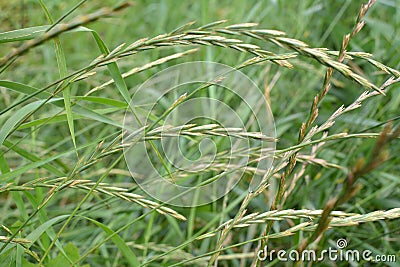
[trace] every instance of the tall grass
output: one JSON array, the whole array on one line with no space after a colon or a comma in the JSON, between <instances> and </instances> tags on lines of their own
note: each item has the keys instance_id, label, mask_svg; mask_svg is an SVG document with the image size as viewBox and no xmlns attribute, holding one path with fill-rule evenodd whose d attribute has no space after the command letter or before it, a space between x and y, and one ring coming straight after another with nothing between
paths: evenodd
<instances>
[{"instance_id":1,"label":"tall grass","mask_svg":"<svg viewBox=\"0 0 400 267\"><path fill-rule=\"evenodd\" d=\"M400 22L395 15L399 8L394 1L370 1L360 6L353 1L303 1L283 3L274 1L251 4L246 1L181 3L178 7L175 2L125 3L113 6L113 0L99 4L83 1L75 3L38 1L34 3L0 3L3 13L0 37L0 108L0 199L2 214L0 218L0 266L280 266L286 263L278 261L260 261L256 254L264 248L304 251L310 249L321 250L336 246L339 239L345 238L349 249L371 250L374 255L396 255L399 262L399 156L399 111L399 38L396 32ZM164 154L156 153L167 170L165 175L180 179L225 179L228 158L249 157L249 164L232 166L244 172L243 178L233 190L217 201L199 207L183 208L156 201L141 190L124 163L123 120L136 88L155 73L175 64L197 60L218 61L246 73L261 88L274 116L277 139L259 132L236 128L225 128L209 122L163 127L164 117L194 95L188 94L163 99L165 114L152 118L152 124L138 129L138 137L130 146L142 141L157 152L162 137L184 137L190 140L232 137L245 140L276 142L274 152L256 145L248 150L227 151L222 142L217 143L216 159L171 173L163 160ZM254 164L273 154L274 162L269 171L257 169ZM185 155L199 155L198 148L189 145L182 148ZM252 175L263 177L253 190L248 190ZM212 93L213 83L201 85ZM348 262L330 263L346 267Z\"/></svg>"}]
</instances>

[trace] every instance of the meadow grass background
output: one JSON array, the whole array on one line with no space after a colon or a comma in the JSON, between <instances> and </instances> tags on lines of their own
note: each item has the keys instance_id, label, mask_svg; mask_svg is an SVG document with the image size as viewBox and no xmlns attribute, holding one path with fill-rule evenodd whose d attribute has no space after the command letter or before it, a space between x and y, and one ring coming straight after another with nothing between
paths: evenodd
<instances>
[{"instance_id":1,"label":"meadow grass background","mask_svg":"<svg viewBox=\"0 0 400 267\"><path fill-rule=\"evenodd\" d=\"M68 266L79 259L79 265L100 266L132 266L149 261L148 266L169 266L197 256L206 256L186 264L204 266L217 245L217 236L193 241L195 234L209 232L236 215L247 188L245 181L234 189L227 198L208 205L195 208L172 208L185 217L185 221L155 212L142 216L153 209L101 192L93 192L82 205L78 206L93 184L87 184L87 188L66 188L57 192L47 204L31 217L37 207L48 195L50 188L45 186L15 187L4 184L0 196L1 224L0 236L24 238L42 226L47 229L29 248L18 245L0 254L1 266L37 266L37 257L46 266ZM274 29L286 32L288 37L301 40L313 47L325 47L331 50L340 50L343 36L351 32L362 1L236 1L137 1L130 7L116 14L85 26L95 30L111 50L122 43L130 44L141 38L167 33L190 21L197 21L196 26L227 18L229 24L256 22L261 29ZM23 122L27 125L8 136L0 151L4 152L2 175L6 175L4 161L10 170L17 170L36 161L70 151L70 153L50 162L52 168L29 166L12 180L13 186L20 185L39 178L58 178L53 168L64 174L72 173L80 163L76 156L65 112L50 105L46 105ZM277 150L297 145L301 123L307 119L313 99L322 86L326 68L314 60L300 56L290 61L295 67L289 70L267 62L241 69L263 89L267 91L275 121L278 142ZM326 202L340 191L346 173L362 158L368 159L376 141L371 137L330 141L319 150L317 157L342 168L308 164L302 177L282 208L316 210L323 209ZM380 0L370 9L365 19L366 27L351 40L347 51L361 51L373 54L376 60L395 69L400 69L400 1ZM357 182L362 188L351 200L340 206L337 210L360 214L400 207L400 143L395 139L388 148L389 158L379 167L364 175ZM400 224L398 219L364 223L355 226L335 227L327 231L317 248L321 249L334 246L338 238L347 238L350 247L360 250L368 249L377 254L395 254L399 265L400 239ZM380 95L366 100L360 108L338 117L329 134L342 133L381 132L386 122L392 120L394 126L398 125L400 97L398 85L394 84L384 97ZM53 42L48 41L22 56L1 74L0 80L8 80L41 88L58 79L60 75ZM128 88L134 88L158 71L178 63L196 60L210 60L234 66L250 58L249 54L214 46L197 46L199 51L156 66L125 79ZM50 24L38 1L0 1L0 32L18 29ZM225 245L247 243L222 252L217 266L250 266L258 242L252 240L261 234L265 224L230 230ZM79 151L79 157L84 159L95 153L97 144L104 139L106 144L118 135L119 128L74 114L74 123L76 147L87 146ZM68 73L86 66L101 53L89 32L62 33L60 40L65 56ZM135 185L123 160L115 162L120 152L103 158L80 173L77 177L95 182L109 170L104 182L119 188L132 188L132 192L146 196ZM314 124L321 124L341 105L349 105L366 89L336 72L332 79L332 87L320 105L319 116ZM81 101L82 105L117 121L122 121L125 107L123 98L115 86L107 86L92 95L108 98L105 104ZM186 51L192 47L174 46L148 50L119 60L118 65L122 73L171 54ZM95 76L69 86L73 102L93 88L111 79L106 67L100 67ZM362 60L353 60L349 64L353 71L366 77L375 84L381 84L387 76ZM308 236L308 232L297 231L293 235L269 240L268 248L287 249L298 246ZM43 1L53 19L59 18L75 5L77 1L55 1ZM272 200L271 190L266 190L249 204L247 213L268 211ZM66 19L92 12L102 7L115 5L114 1L88 1ZM0 111L22 99L23 94L0 88ZM283 220L274 224L271 233L279 233L306 220L296 218ZM51 244L63 224L76 207L80 208L67 224L55 246ZM19 43L0 43L0 57L4 56ZM0 116L0 124L4 125L5 121L25 104L21 104L11 111ZM128 227L103 245L98 245L113 232L129 224ZM263 43L263 48L277 53L285 51L270 43ZM60 114L58 121L38 120ZM346 263L331 263L326 266L347 266ZM305 148L301 153L310 153L310 148ZM247 42L253 41L248 37L240 37ZM18 143L16 148L10 149L11 144ZM51 226L45 223L55 218ZM394 263L385 263L390 266L399 266ZM272 188L276 187L276 182L272 181ZM301 162L294 171L299 171Z\"/></svg>"}]
</instances>

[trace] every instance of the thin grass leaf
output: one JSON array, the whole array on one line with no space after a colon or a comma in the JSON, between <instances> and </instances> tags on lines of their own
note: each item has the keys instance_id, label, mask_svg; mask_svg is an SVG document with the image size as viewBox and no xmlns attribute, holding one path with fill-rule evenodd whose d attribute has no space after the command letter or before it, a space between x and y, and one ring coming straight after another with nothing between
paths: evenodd
<instances>
[{"instance_id":1,"label":"thin grass leaf","mask_svg":"<svg viewBox=\"0 0 400 267\"><path fill-rule=\"evenodd\" d=\"M46 32L46 30L52 25L45 25L41 26L37 26L26 28L5 32L0 33L0 44L2 43L15 42L22 41L31 40L37 37ZM91 32L92 30L83 26L80 26L76 28L65 32L67 33L76 32Z\"/></svg>"},{"instance_id":2,"label":"thin grass leaf","mask_svg":"<svg viewBox=\"0 0 400 267\"><path fill-rule=\"evenodd\" d=\"M27 164L22 167L16 169L4 174L0 175L0 183L6 183L13 179L14 178L28 171L28 170L35 169L55 160L60 159L58 158L64 157L73 152L75 150L68 150L70 151L65 151L56 155L49 157L45 159L41 159L40 161L34 162ZM79 152L79 150L84 149L93 145L93 144L97 144L97 140L96 142L93 142L85 144L77 148Z\"/></svg>"},{"instance_id":3,"label":"thin grass leaf","mask_svg":"<svg viewBox=\"0 0 400 267\"><path fill-rule=\"evenodd\" d=\"M113 62L110 63L106 65L116 85L122 96L128 105L130 104L131 98L125 82L120 71L119 70L117 63ZM108 55L110 52L108 48L104 42L98 34L94 31L92 31L93 36L100 50L103 54Z\"/></svg>"},{"instance_id":4,"label":"thin grass leaf","mask_svg":"<svg viewBox=\"0 0 400 267\"><path fill-rule=\"evenodd\" d=\"M120 236L121 235L115 234L115 232L114 231L105 225L93 219L86 217L84 217L85 219L94 223L95 224L104 231L107 235L111 236L112 235L111 239L118 248L119 250L129 263L131 267L132 266L135 267L140 265L139 261L134 253Z\"/></svg>"},{"instance_id":5,"label":"thin grass leaf","mask_svg":"<svg viewBox=\"0 0 400 267\"><path fill-rule=\"evenodd\" d=\"M1 127L0 134L0 146L5 141L9 134L13 132L15 126L21 121L26 118L26 115L30 114L30 113L38 108L44 101L42 100L40 101L36 101L25 106L18 110L11 116L9 118Z\"/></svg>"},{"instance_id":6,"label":"thin grass leaf","mask_svg":"<svg viewBox=\"0 0 400 267\"><path fill-rule=\"evenodd\" d=\"M51 219L45 223L39 226L27 236L24 238L30 241L32 243L27 244L27 248L28 248L34 244L48 228L68 217L68 215L61 215ZM4 254L5 253L10 249L16 246L12 243L6 246L0 253L0 255Z\"/></svg>"},{"instance_id":7,"label":"thin grass leaf","mask_svg":"<svg viewBox=\"0 0 400 267\"><path fill-rule=\"evenodd\" d=\"M40 90L34 87L19 83L10 81L0 80L0 86L28 95L35 94L35 98L46 99L52 95L45 91L38 93ZM75 103L73 104L72 109L75 113L88 118L107 124L114 125L122 129L123 125L117 122L112 120L105 116L87 108ZM114 100L100 100L100 98L92 97L80 97L89 101L100 102L106 103L115 106L122 107L122 102ZM53 99L48 102L60 107L64 107L64 104L57 99Z\"/></svg>"},{"instance_id":8,"label":"thin grass leaf","mask_svg":"<svg viewBox=\"0 0 400 267\"><path fill-rule=\"evenodd\" d=\"M16 177L32 169L34 169L38 168L63 156L72 152L73 151L68 151L63 153L62 153L42 160L30 163L27 164L22 167L16 169L4 174L0 175L0 183L5 183L9 182Z\"/></svg>"},{"instance_id":9,"label":"thin grass leaf","mask_svg":"<svg viewBox=\"0 0 400 267\"><path fill-rule=\"evenodd\" d=\"M115 126L119 128L123 128L123 125L118 122L108 118L108 117L98 113L94 111L89 109L82 106L77 106L77 105L72 108L78 113L81 114L81 115L94 120L97 121Z\"/></svg>"},{"instance_id":10,"label":"thin grass leaf","mask_svg":"<svg viewBox=\"0 0 400 267\"><path fill-rule=\"evenodd\" d=\"M61 122L65 122L67 121L67 117L66 114L60 114L62 115L57 115L34 120L24 123L17 127L17 130L21 130L33 127L48 125ZM75 118L77 120L84 118L86 118L85 117L77 115Z\"/></svg>"},{"instance_id":11,"label":"thin grass leaf","mask_svg":"<svg viewBox=\"0 0 400 267\"><path fill-rule=\"evenodd\" d=\"M38 36L45 31L49 27L46 25L42 26L38 26L20 29L6 32L0 33L0 43L23 41L32 39Z\"/></svg>"},{"instance_id":12,"label":"thin grass leaf","mask_svg":"<svg viewBox=\"0 0 400 267\"><path fill-rule=\"evenodd\" d=\"M99 19L110 15L131 5L127 3L123 3L113 8L103 8L94 13L88 14L84 16L80 16L76 18L69 23L64 25L59 25L50 31L40 35L36 38L29 42L25 43L18 48L13 50L0 60L0 65L1 69L0 72L4 72L5 69L9 67L12 62L21 55L27 52L32 48L52 39L65 32L76 28L82 25L95 21Z\"/></svg>"},{"instance_id":13,"label":"thin grass leaf","mask_svg":"<svg viewBox=\"0 0 400 267\"><path fill-rule=\"evenodd\" d=\"M113 99L104 97L88 96L77 96L72 98L75 98L73 99L88 101L90 102L103 104L115 107L122 108L126 108L129 106L124 102Z\"/></svg>"},{"instance_id":14,"label":"thin grass leaf","mask_svg":"<svg viewBox=\"0 0 400 267\"><path fill-rule=\"evenodd\" d=\"M2 174L3 174L10 171L9 165L8 164L5 158L3 153L1 151L0 153L0 170Z\"/></svg>"},{"instance_id":15,"label":"thin grass leaf","mask_svg":"<svg viewBox=\"0 0 400 267\"><path fill-rule=\"evenodd\" d=\"M71 87L67 83L63 91L64 103L67 116L67 120L69 129L71 134L71 138L77 155L78 156L76 149L76 141L74 127L74 120L72 111L71 106ZM63 50L60 40L58 36L56 36L53 41L54 41L56 58L60 76L62 78L66 77L68 74L65 56ZM46 16L50 23L54 23L52 17L42 0L38 0ZM50 29L56 25L57 24L51 26ZM49 29L45 30L49 32Z\"/></svg>"},{"instance_id":16,"label":"thin grass leaf","mask_svg":"<svg viewBox=\"0 0 400 267\"><path fill-rule=\"evenodd\" d=\"M16 82L3 80L0 80L0 86L3 87L28 95L35 93L38 91L40 90L31 86ZM35 96L36 98L45 99L51 95L51 94L45 91L39 93Z\"/></svg>"},{"instance_id":17,"label":"thin grass leaf","mask_svg":"<svg viewBox=\"0 0 400 267\"><path fill-rule=\"evenodd\" d=\"M18 267L22 267L22 260L24 253L24 249L20 244L16 244L16 260L15 264L17 264L14 266Z\"/></svg>"},{"instance_id":18,"label":"thin grass leaf","mask_svg":"<svg viewBox=\"0 0 400 267\"><path fill-rule=\"evenodd\" d=\"M8 140L5 140L3 145L10 149L27 159L32 162L37 162L41 159L28 151L14 144ZM50 172L57 176L65 176L65 174L59 169L48 163L47 163L43 165L43 168L47 169Z\"/></svg>"},{"instance_id":19,"label":"thin grass leaf","mask_svg":"<svg viewBox=\"0 0 400 267\"><path fill-rule=\"evenodd\" d=\"M50 27L46 29L46 32L50 31L53 28L66 18L68 16L71 14L78 8L88 0L82 0L75 5L67 12L64 14L58 19L54 22L53 23Z\"/></svg>"}]
</instances>

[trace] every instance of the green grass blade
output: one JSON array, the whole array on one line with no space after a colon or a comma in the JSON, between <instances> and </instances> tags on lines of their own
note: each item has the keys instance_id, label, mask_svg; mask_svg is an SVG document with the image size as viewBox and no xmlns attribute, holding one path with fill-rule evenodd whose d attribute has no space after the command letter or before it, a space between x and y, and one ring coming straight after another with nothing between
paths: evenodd
<instances>
[{"instance_id":1,"label":"green grass blade","mask_svg":"<svg viewBox=\"0 0 400 267\"><path fill-rule=\"evenodd\" d=\"M0 146L4 142L8 135L12 133L14 129L15 126L21 121L30 113L38 108L44 102L42 101L36 101L25 106L16 111L15 112L1 127L0 134Z\"/></svg>"},{"instance_id":2,"label":"green grass blade","mask_svg":"<svg viewBox=\"0 0 400 267\"><path fill-rule=\"evenodd\" d=\"M38 26L20 29L7 32L0 33L0 43L23 41L33 39L38 36L45 31L49 26L45 25L43 26Z\"/></svg>"},{"instance_id":3,"label":"green grass blade","mask_svg":"<svg viewBox=\"0 0 400 267\"><path fill-rule=\"evenodd\" d=\"M75 109L77 113L81 114L81 115L86 117L97 121L115 126L119 128L123 128L123 125L119 123L116 121L110 119L106 116L103 115L84 107L80 106L74 106L74 110Z\"/></svg>"},{"instance_id":4,"label":"green grass blade","mask_svg":"<svg viewBox=\"0 0 400 267\"><path fill-rule=\"evenodd\" d=\"M74 99L87 101L95 103L103 104L111 106L123 108L127 108L129 106L124 102L120 101L109 98L104 97L86 96L75 96Z\"/></svg>"},{"instance_id":5,"label":"green grass blade","mask_svg":"<svg viewBox=\"0 0 400 267\"><path fill-rule=\"evenodd\" d=\"M38 196L34 196L28 192L25 192L25 196L29 199L32 205L35 209L38 209L40 204L38 202L40 198L38 199L37 200ZM42 225L49 221L46 210L44 209L40 209L38 213L39 219L39 220ZM69 262L72 263L72 259L69 258L62 245L60 241L56 240L55 244L60 251ZM49 226L45 231L45 232L50 240L54 240L56 235L54 230L52 226ZM47 247L48 243L43 242L43 239L39 241L42 242L42 246Z\"/></svg>"},{"instance_id":6,"label":"green grass blade","mask_svg":"<svg viewBox=\"0 0 400 267\"><path fill-rule=\"evenodd\" d=\"M100 228L108 235L112 235L111 239L118 248L122 254L124 256L131 266L135 267L140 265L139 261L134 253L125 242L122 238L111 229L105 225L97 221L87 217L83 217L86 219L92 222L98 226Z\"/></svg>"},{"instance_id":7,"label":"green grass blade","mask_svg":"<svg viewBox=\"0 0 400 267\"><path fill-rule=\"evenodd\" d=\"M14 91L22 93L28 95L35 93L40 90L31 86L16 82L4 80L0 80L0 86L3 87L10 89ZM51 94L45 91L38 93L35 97L37 98L44 99L48 98Z\"/></svg>"},{"instance_id":8,"label":"green grass blade","mask_svg":"<svg viewBox=\"0 0 400 267\"><path fill-rule=\"evenodd\" d=\"M10 181L14 178L32 169L35 169L40 167L48 163L58 159L66 156L73 152L73 150L68 150L58 154L35 162L29 163L21 167L15 169L9 172L0 175L0 183L6 183ZM95 144L98 144L99 140L96 140L96 141L85 144L77 148L79 150L83 150Z\"/></svg>"},{"instance_id":9,"label":"green grass blade","mask_svg":"<svg viewBox=\"0 0 400 267\"><path fill-rule=\"evenodd\" d=\"M32 246L33 243L37 241L40 237L48 228L64 219L68 217L68 215L61 215L51 219L45 223L39 226L27 236L25 238L31 241L31 243L27 244L27 246L28 248ZM16 246L12 243L10 244L9 244L4 248L0 254L1 255L5 253L10 249Z\"/></svg>"},{"instance_id":10,"label":"green grass blade","mask_svg":"<svg viewBox=\"0 0 400 267\"><path fill-rule=\"evenodd\" d=\"M80 115L103 123L108 124L122 128L123 126L117 122L112 120L105 116L87 108L79 105L80 104L74 104L72 107L75 113ZM0 86L28 95L35 93L40 90L34 87L19 83L10 81L0 80ZM102 103L117 107L124 107L128 105L122 102L110 99L95 97L76 97L76 99L84 99L88 101ZM52 94L44 91L34 96L37 98L45 100ZM59 99L53 99L48 102L60 107L64 107L63 103L60 102Z\"/></svg>"},{"instance_id":11,"label":"green grass blade","mask_svg":"<svg viewBox=\"0 0 400 267\"><path fill-rule=\"evenodd\" d=\"M21 192L11 192L11 195L19 212L23 218L27 218L28 214L25 207L24 202L20 193ZM0 170L2 174L9 173L10 169L5 159L4 155L0 151ZM16 251L16 266L22 266L22 262L23 254L24 251L21 245L17 244ZM4 142L8 142L7 140Z\"/></svg>"},{"instance_id":12,"label":"green grass blade","mask_svg":"<svg viewBox=\"0 0 400 267\"><path fill-rule=\"evenodd\" d=\"M37 26L26 28L0 33L0 44L3 43L14 42L30 40L35 38L39 36L45 32L52 25L44 25L40 26ZM92 32L92 30L83 26L80 26L75 29L66 32L66 33L73 32Z\"/></svg>"},{"instance_id":13,"label":"green grass blade","mask_svg":"<svg viewBox=\"0 0 400 267\"><path fill-rule=\"evenodd\" d=\"M0 175L0 183L5 183L9 182L16 177L23 174L28 171L32 169L38 168L44 165L65 155L71 153L71 151L66 151L68 152L63 153L38 161L30 163L27 164L22 167L16 169L4 174Z\"/></svg>"},{"instance_id":14,"label":"green grass blade","mask_svg":"<svg viewBox=\"0 0 400 267\"><path fill-rule=\"evenodd\" d=\"M116 100L110 98L93 96L76 96L72 98L74 99L87 101L95 103L103 104L116 107L126 108L127 104L124 102ZM39 89L28 85L16 82L4 80L0 80L0 86L3 87L10 89L14 91L28 95L31 94L35 93L40 90ZM51 94L45 91L40 93L36 95L35 94L35 98L42 99L46 99L51 96Z\"/></svg>"},{"instance_id":15,"label":"green grass blade","mask_svg":"<svg viewBox=\"0 0 400 267\"><path fill-rule=\"evenodd\" d=\"M108 63L107 67L116 85L122 96L128 105L129 105L131 98L125 82L119 69L117 63L113 62L109 64ZM106 55L110 53L110 52L106 45L98 34L94 31L92 31L93 36L101 52Z\"/></svg>"},{"instance_id":16,"label":"green grass blade","mask_svg":"<svg viewBox=\"0 0 400 267\"><path fill-rule=\"evenodd\" d=\"M5 140L3 145L32 162L37 162L41 159L28 151L14 144L8 140ZM48 163L47 163L43 165L43 168L47 169L48 171L57 176L65 176L65 174L59 169Z\"/></svg>"},{"instance_id":17,"label":"green grass blade","mask_svg":"<svg viewBox=\"0 0 400 267\"><path fill-rule=\"evenodd\" d=\"M22 267L22 260L24 252L24 248L21 245L17 244L16 249L16 265L14 266L18 267Z\"/></svg>"},{"instance_id":18,"label":"green grass blade","mask_svg":"<svg viewBox=\"0 0 400 267\"><path fill-rule=\"evenodd\" d=\"M64 103L67 116L67 120L69 129L71 134L71 138L77 155L78 156L76 149L76 141L74 127L74 120L72 111L71 106L71 89L68 83L63 91ZM54 39L55 51L60 78L65 78L68 74L65 56L63 50L59 37L55 37ZM39 0L41 6L46 16L50 23L54 23L52 17L42 0Z\"/></svg>"},{"instance_id":19,"label":"green grass blade","mask_svg":"<svg viewBox=\"0 0 400 267\"><path fill-rule=\"evenodd\" d=\"M62 215L58 216L49 220L38 227L25 238L29 240L33 243L37 241L43 233L55 224L61 221L69 216L70 215Z\"/></svg>"},{"instance_id":20,"label":"green grass blade","mask_svg":"<svg viewBox=\"0 0 400 267\"><path fill-rule=\"evenodd\" d=\"M88 0L82 0L74 6L67 12L64 14L58 19L47 29L46 30L47 33L49 31L62 21L68 16L73 13L76 9L86 2Z\"/></svg>"},{"instance_id":21,"label":"green grass blade","mask_svg":"<svg viewBox=\"0 0 400 267\"><path fill-rule=\"evenodd\" d=\"M0 154L0 170L2 174L9 172L10 170L9 166L5 158L3 153L1 151Z\"/></svg>"},{"instance_id":22,"label":"green grass blade","mask_svg":"<svg viewBox=\"0 0 400 267\"><path fill-rule=\"evenodd\" d=\"M122 126L114 121L108 119L105 115L107 114L111 114L116 111L121 110L121 108L110 108L112 109L107 109L89 110L91 114L85 114L88 116L75 115L74 118L76 120L87 119L89 118L105 124L109 124L117 127L122 129ZM61 114L59 115L54 115L50 117L41 118L24 123L17 127L17 130L25 129L36 126L40 126L63 122L67 121L66 114ZM73 110L76 111L82 107L78 106L80 107L73 106ZM93 115L95 114L95 117L91 116Z\"/></svg>"}]
</instances>

